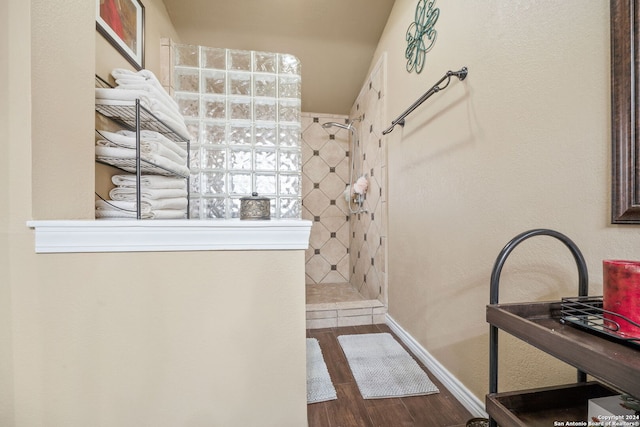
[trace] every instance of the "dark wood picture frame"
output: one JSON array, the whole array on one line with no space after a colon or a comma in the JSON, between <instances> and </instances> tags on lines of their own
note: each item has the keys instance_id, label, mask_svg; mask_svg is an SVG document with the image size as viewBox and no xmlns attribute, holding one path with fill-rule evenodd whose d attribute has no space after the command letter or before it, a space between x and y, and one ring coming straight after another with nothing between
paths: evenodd
<instances>
[{"instance_id":1,"label":"dark wood picture frame","mask_svg":"<svg viewBox=\"0 0 640 427\"><path fill-rule=\"evenodd\" d=\"M96 28L99 33L138 70L144 69L144 28L145 22L144 7L140 0L96 0Z\"/></svg>"},{"instance_id":2,"label":"dark wood picture frame","mask_svg":"<svg viewBox=\"0 0 640 427\"><path fill-rule=\"evenodd\" d=\"M640 224L640 145L638 128L639 118L638 111L639 87L639 57L637 53L639 38L639 9L638 0L610 0L611 18L611 56L612 162L612 176L611 223L616 224Z\"/></svg>"}]
</instances>

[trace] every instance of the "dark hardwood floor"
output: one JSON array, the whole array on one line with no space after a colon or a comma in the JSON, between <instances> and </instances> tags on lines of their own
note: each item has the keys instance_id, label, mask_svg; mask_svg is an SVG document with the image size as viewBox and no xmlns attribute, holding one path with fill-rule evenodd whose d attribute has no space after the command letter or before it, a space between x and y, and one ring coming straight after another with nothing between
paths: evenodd
<instances>
[{"instance_id":1,"label":"dark hardwood floor","mask_svg":"<svg viewBox=\"0 0 640 427\"><path fill-rule=\"evenodd\" d=\"M326 363L337 393L338 400L316 403L308 405L308 427L463 427L472 416L448 391L439 381L425 369L423 364L416 359L439 389L440 393L429 395L398 398L364 400L361 396L339 343L337 339L338 335L386 332L392 334L400 344L408 350L386 324L361 326L307 330L307 336L318 339Z\"/></svg>"}]
</instances>

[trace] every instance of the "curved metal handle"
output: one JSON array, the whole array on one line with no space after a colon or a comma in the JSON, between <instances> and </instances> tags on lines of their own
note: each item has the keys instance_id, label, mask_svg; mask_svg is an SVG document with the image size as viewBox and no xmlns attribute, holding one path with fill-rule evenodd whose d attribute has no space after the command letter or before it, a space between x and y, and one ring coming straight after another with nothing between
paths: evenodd
<instances>
[{"instance_id":1,"label":"curved metal handle","mask_svg":"<svg viewBox=\"0 0 640 427\"><path fill-rule=\"evenodd\" d=\"M490 304L497 304L499 295L499 282L501 271L506 260L515 247L528 238L540 235L546 235L554 237L564 243L570 250L576 262L578 268L579 280L578 284L579 288L579 296L586 296L588 292L588 275L586 263L581 252L575 243L565 235L556 231L548 229L534 229L522 233L513 238L502 250L496 259L491 276L490 295Z\"/></svg>"},{"instance_id":2,"label":"curved metal handle","mask_svg":"<svg viewBox=\"0 0 640 427\"><path fill-rule=\"evenodd\" d=\"M490 291L490 304L498 304L499 296L499 282L502 269L508 257L511 253L520 243L529 238L540 235L545 235L553 237L559 240L567 246L571 252L576 262L578 270L578 290L579 296L586 296L588 293L588 273L586 263L581 252L575 243L565 235L556 231L548 229L534 229L521 233L508 242L499 254L496 260L491 274ZM489 393L496 393L498 385L498 328L492 325L490 328L490 364ZM586 374L578 369L577 377L578 381L582 382L586 381ZM496 421L489 417L490 427L497 427Z\"/></svg>"}]
</instances>

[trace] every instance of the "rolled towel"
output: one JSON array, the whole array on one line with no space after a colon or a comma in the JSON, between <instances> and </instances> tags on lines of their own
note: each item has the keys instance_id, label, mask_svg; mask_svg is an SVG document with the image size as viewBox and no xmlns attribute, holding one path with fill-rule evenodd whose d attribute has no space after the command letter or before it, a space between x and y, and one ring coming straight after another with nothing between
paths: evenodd
<instances>
[{"instance_id":1,"label":"rolled towel","mask_svg":"<svg viewBox=\"0 0 640 427\"><path fill-rule=\"evenodd\" d=\"M164 157L180 165L186 166L186 157L182 157L167 147L154 141L145 140L141 136L140 148L142 155L155 155ZM134 150L136 149L136 139L134 135L133 137L105 131L99 131L97 132L106 139L100 139L95 142L97 146L126 148Z\"/></svg>"},{"instance_id":2,"label":"rolled towel","mask_svg":"<svg viewBox=\"0 0 640 427\"><path fill-rule=\"evenodd\" d=\"M153 95L153 94L149 92L147 99L150 111L155 115L163 114L165 116L175 122L184 124L184 117L177 108L171 108L167 103Z\"/></svg>"},{"instance_id":3,"label":"rolled towel","mask_svg":"<svg viewBox=\"0 0 640 427\"><path fill-rule=\"evenodd\" d=\"M171 198L151 199L143 198L142 200L150 205L152 211L161 210L177 210L186 211L188 205L188 201L186 197L180 197L178 198Z\"/></svg>"},{"instance_id":4,"label":"rolled towel","mask_svg":"<svg viewBox=\"0 0 640 427\"><path fill-rule=\"evenodd\" d=\"M181 210L161 209L157 210L151 210L151 219L181 219L186 218L186 212Z\"/></svg>"},{"instance_id":5,"label":"rolled towel","mask_svg":"<svg viewBox=\"0 0 640 427\"><path fill-rule=\"evenodd\" d=\"M158 132L149 130L141 130L141 140L145 141L156 142L165 146L173 151L181 157L186 160L187 156L187 151L179 145ZM135 142L135 131L121 130L115 133L132 138L133 138Z\"/></svg>"},{"instance_id":6,"label":"rolled towel","mask_svg":"<svg viewBox=\"0 0 640 427\"><path fill-rule=\"evenodd\" d=\"M156 117L160 120L173 131L183 138L187 140L192 140L193 138L188 129L184 120L178 120L166 114L161 111L152 111Z\"/></svg>"},{"instance_id":7,"label":"rolled towel","mask_svg":"<svg viewBox=\"0 0 640 427\"><path fill-rule=\"evenodd\" d=\"M95 213L95 218L108 218L112 219L137 218L136 203L137 202L108 200L96 200L95 204L96 208ZM152 209L150 204L143 201L141 204L141 218L146 219L177 219L186 218L186 209L182 208L171 208L171 207Z\"/></svg>"},{"instance_id":8,"label":"rolled towel","mask_svg":"<svg viewBox=\"0 0 640 427\"><path fill-rule=\"evenodd\" d=\"M122 159L136 159L136 150L134 149L96 145L95 149L96 157L99 160L111 164L115 164L113 160ZM185 166L172 161L165 157L152 154L142 154L141 158L146 162L172 172L167 173L176 173L184 177L189 176L190 172L189 168ZM134 166L129 167L125 164L118 164L117 166L124 170L134 173L136 172Z\"/></svg>"},{"instance_id":9,"label":"rolled towel","mask_svg":"<svg viewBox=\"0 0 640 427\"><path fill-rule=\"evenodd\" d=\"M161 146L150 146L149 144L141 143L141 153L143 157L145 156L150 157L151 155L163 157L170 160L176 164L185 165L186 161L181 158L171 151ZM97 146L109 147L117 147L130 149L135 151L135 142L133 147L124 147L120 144L118 144L108 140L97 140L96 143Z\"/></svg>"},{"instance_id":10,"label":"rolled towel","mask_svg":"<svg viewBox=\"0 0 640 427\"><path fill-rule=\"evenodd\" d=\"M186 189L186 180L183 178L176 178L158 175L141 175L141 184L143 188L160 189ZM118 174L112 176L111 180L114 185L122 187L136 187L136 176L129 174Z\"/></svg>"},{"instance_id":11,"label":"rolled towel","mask_svg":"<svg viewBox=\"0 0 640 427\"><path fill-rule=\"evenodd\" d=\"M102 200L95 200L95 214L96 218L137 218L137 203L134 201L118 201L112 200L108 201ZM141 202L141 218L151 218L151 206L145 202Z\"/></svg>"},{"instance_id":12,"label":"rolled towel","mask_svg":"<svg viewBox=\"0 0 640 427\"><path fill-rule=\"evenodd\" d=\"M133 71L128 69L120 68L114 68L111 73L114 78L129 78L144 79L146 78L140 75L139 75L137 71Z\"/></svg>"},{"instance_id":13,"label":"rolled towel","mask_svg":"<svg viewBox=\"0 0 640 427\"><path fill-rule=\"evenodd\" d=\"M164 116L160 119L171 121L184 126L184 118L177 107L170 107L162 98L158 98L154 93L147 90L138 90L119 87L113 88L94 88L96 104L115 105L134 105L136 100L139 99L142 106L157 116L161 114ZM174 124L172 128L178 132L178 125Z\"/></svg>"},{"instance_id":14,"label":"rolled towel","mask_svg":"<svg viewBox=\"0 0 640 427\"><path fill-rule=\"evenodd\" d=\"M105 101L113 101L120 102L125 105L133 105L136 99L140 99L145 108L150 109L151 105L149 92L142 90L129 90L118 88L94 88L95 93L96 103L99 104Z\"/></svg>"},{"instance_id":15,"label":"rolled towel","mask_svg":"<svg viewBox=\"0 0 640 427\"><path fill-rule=\"evenodd\" d=\"M142 90L131 90L123 89L119 88L95 88L95 92L96 104L113 105L134 105L136 99L139 99L142 106L153 113L159 119L172 130L185 139L192 139L184 121L184 117L177 111L166 107L164 103L151 95L148 91Z\"/></svg>"},{"instance_id":16,"label":"rolled towel","mask_svg":"<svg viewBox=\"0 0 640 427\"><path fill-rule=\"evenodd\" d=\"M162 199L181 198L187 198L187 191L182 189L155 189L141 188L141 197L144 201ZM112 200L133 201L136 199L136 188L128 187L117 187L110 190L109 196Z\"/></svg>"},{"instance_id":17,"label":"rolled towel","mask_svg":"<svg viewBox=\"0 0 640 427\"><path fill-rule=\"evenodd\" d=\"M179 106L166 92L163 88L159 88L145 81L128 81L119 79L115 81L119 84L116 88L128 90L140 90L148 92L150 96L159 101L168 109L176 113L179 111Z\"/></svg>"},{"instance_id":18,"label":"rolled towel","mask_svg":"<svg viewBox=\"0 0 640 427\"><path fill-rule=\"evenodd\" d=\"M95 209L116 209L120 210L136 212L137 207L137 203L134 201L127 201L107 200L103 200L99 199L95 201ZM151 211L151 205L145 202L141 202L141 212L145 212L147 213Z\"/></svg>"},{"instance_id":19,"label":"rolled towel","mask_svg":"<svg viewBox=\"0 0 640 427\"><path fill-rule=\"evenodd\" d=\"M144 69L136 72L127 69L115 68L111 73L118 85L126 86L128 84L137 84L146 83L156 88L162 92L168 103L173 103L177 109L177 104L165 89L157 78L154 73L149 70Z\"/></svg>"},{"instance_id":20,"label":"rolled towel","mask_svg":"<svg viewBox=\"0 0 640 427\"><path fill-rule=\"evenodd\" d=\"M95 210L95 219L137 219L137 212L131 212L116 210L108 210ZM140 219L152 219L152 213L147 213L143 214L141 213Z\"/></svg>"}]
</instances>

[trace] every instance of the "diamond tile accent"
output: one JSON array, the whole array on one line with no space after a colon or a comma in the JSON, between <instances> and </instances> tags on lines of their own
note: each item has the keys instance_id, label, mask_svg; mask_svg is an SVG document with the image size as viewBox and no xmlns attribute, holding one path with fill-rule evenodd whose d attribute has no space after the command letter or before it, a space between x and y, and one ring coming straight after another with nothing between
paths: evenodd
<instances>
[{"instance_id":1,"label":"diamond tile accent","mask_svg":"<svg viewBox=\"0 0 640 427\"><path fill-rule=\"evenodd\" d=\"M322 191L318 189L314 189L305 197L304 202L304 206L313 214L317 216L321 215L330 205L330 200Z\"/></svg>"},{"instance_id":2,"label":"diamond tile accent","mask_svg":"<svg viewBox=\"0 0 640 427\"><path fill-rule=\"evenodd\" d=\"M345 150L342 144L337 141L330 141L323 146L321 155L327 164L334 167L338 165L345 157Z\"/></svg>"},{"instance_id":3,"label":"diamond tile accent","mask_svg":"<svg viewBox=\"0 0 640 427\"><path fill-rule=\"evenodd\" d=\"M340 178L337 174L333 173L328 175L319 183L319 187L327 197L334 200L343 195L345 188L345 184L344 180Z\"/></svg>"},{"instance_id":4,"label":"diamond tile accent","mask_svg":"<svg viewBox=\"0 0 640 427\"><path fill-rule=\"evenodd\" d=\"M319 283L331 270L331 266L323 257L314 256L307 262L305 270L307 275L312 279L313 279L315 283Z\"/></svg>"},{"instance_id":5,"label":"diamond tile accent","mask_svg":"<svg viewBox=\"0 0 640 427\"><path fill-rule=\"evenodd\" d=\"M322 221L329 231L335 232L339 230L346 222L344 216L339 208L335 206L329 206L324 212L322 216Z\"/></svg>"},{"instance_id":6,"label":"diamond tile accent","mask_svg":"<svg viewBox=\"0 0 640 427\"><path fill-rule=\"evenodd\" d=\"M303 143L310 147L313 150L319 150L329 141L329 137L326 131L322 127L320 123L311 123L302 133L302 137Z\"/></svg>"},{"instance_id":7,"label":"diamond tile accent","mask_svg":"<svg viewBox=\"0 0 640 427\"><path fill-rule=\"evenodd\" d=\"M318 183L322 181L326 176L329 172L329 168L322 158L318 156L312 156L308 161L303 164L302 170L304 175L314 183Z\"/></svg>"},{"instance_id":8,"label":"diamond tile accent","mask_svg":"<svg viewBox=\"0 0 640 427\"><path fill-rule=\"evenodd\" d=\"M321 253L322 257L324 258L333 265L337 264L341 260L346 256L346 249L342 243L338 240L334 238L328 240L322 248Z\"/></svg>"},{"instance_id":9,"label":"diamond tile accent","mask_svg":"<svg viewBox=\"0 0 640 427\"><path fill-rule=\"evenodd\" d=\"M327 242L330 238L330 234L328 230L320 223L314 222L312 225L310 235L310 240L309 242L310 246L316 249L321 249ZM314 256L315 259L318 256Z\"/></svg>"}]
</instances>

